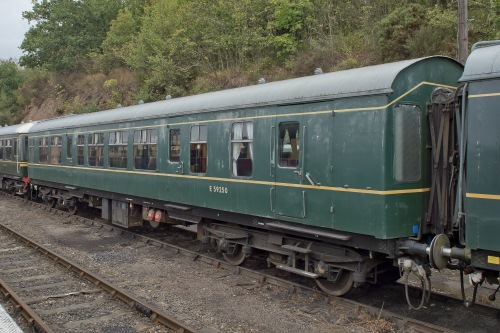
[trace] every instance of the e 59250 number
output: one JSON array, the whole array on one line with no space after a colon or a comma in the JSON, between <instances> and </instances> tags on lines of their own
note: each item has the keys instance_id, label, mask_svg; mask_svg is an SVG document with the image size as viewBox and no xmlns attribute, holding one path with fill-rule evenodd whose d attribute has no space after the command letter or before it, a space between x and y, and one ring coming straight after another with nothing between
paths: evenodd
<instances>
[{"instance_id":1,"label":"e 59250 number","mask_svg":"<svg viewBox=\"0 0 500 333\"><path fill-rule=\"evenodd\" d=\"M209 186L209 192L219 193L222 194L226 194L228 193L228 189L227 187L217 186Z\"/></svg>"}]
</instances>

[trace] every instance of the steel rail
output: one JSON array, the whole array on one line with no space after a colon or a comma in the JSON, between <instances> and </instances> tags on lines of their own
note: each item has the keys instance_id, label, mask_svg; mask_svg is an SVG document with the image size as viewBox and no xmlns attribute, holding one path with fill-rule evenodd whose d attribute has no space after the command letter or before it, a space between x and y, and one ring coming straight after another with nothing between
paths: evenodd
<instances>
[{"instance_id":1,"label":"steel rail","mask_svg":"<svg viewBox=\"0 0 500 333\"><path fill-rule=\"evenodd\" d=\"M69 214L66 212L31 201L26 200L20 197L14 197L3 192L0 192L7 196L24 202L28 202L33 206L52 213L56 215L60 215L74 221L95 226L101 229L107 229L111 232L117 232L127 238L140 240L146 244L157 246L158 248L170 250L176 254L181 254L190 258L194 261L199 261L213 266L214 268L227 270L235 274L239 274L256 280L261 284L265 283L286 289L290 292L304 293L306 292L320 294L327 299L334 300L337 305L355 309L358 312L363 312L370 315L388 320L396 324L399 329L408 330L418 333L452 333L457 331L430 323L408 317L402 316L393 312L375 307L352 300L340 297L335 297L318 290L287 280L247 268L238 266L234 266L224 261L205 255L165 242L135 233L104 222L88 219L84 217ZM496 312L500 317L500 309L484 304L478 304L475 305L478 310L482 312ZM461 299L449 295L439 294L436 296L449 298L455 301L462 303Z\"/></svg>"},{"instance_id":2,"label":"steel rail","mask_svg":"<svg viewBox=\"0 0 500 333\"><path fill-rule=\"evenodd\" d=\"M66 269L79 275L79 277L93 283L96 288L99 288L126 304L130 307L135 309L142 314L149 317L153 322L158 323L171 329L179 333L199 333L197 330L169 315L163 312L157 308L141 301L134 295L125 291L121 288L114 286L103 278L93 273L86 270L82 267L66 258L53 252L42 245L20 234L8 227L0 223L0 229L16 238L28 246L41 253L45 256ZM23 308L30 308L18 297L12 298ZM29 316L34 319L37 314L31 313L33 310L28 310ZM7 287L7 293L13 296L12 290ZM39 317L37 322L41 321L40 327L43 322ZM2 281L3 288L5 288L6 283ZM49 330L45 333L53 332Z\"/></svg>"},{"instance_id":3,"label":"steel rail","mask_svg":"<svg viewBox=\"0 0 500 333\"><path fill-rule=\"evenodd\" d=\"M44 322L15 292L9 286L4 280L0 278L0 292L3 296L4 300L9 302L15 307L15 312L20 314L27 322L29 327L35 332L46 333L53 333L54 331L48 326Z\"/></svg>"}]
</instances>

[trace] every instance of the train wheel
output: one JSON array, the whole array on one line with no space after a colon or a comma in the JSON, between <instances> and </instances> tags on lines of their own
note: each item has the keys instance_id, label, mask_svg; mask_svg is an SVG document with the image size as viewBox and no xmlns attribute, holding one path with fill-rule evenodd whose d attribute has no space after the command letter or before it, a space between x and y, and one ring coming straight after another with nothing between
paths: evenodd
<instances>
[{"instance_id":1,"label":"train wheel","mask_svg":"<svg viewBox=\"0 0 500 333\"><path fill-rule=\"evenodd\" d=\"M240 265L245 262L249 255L243 252L242 250L242 246L239 244L237 244L234 249L233 254L223 253L224 258L229 264L237 266Z\"/></svg>"},{"instance_id":2,"label":"train wheel","mask_svg":"<svg viewBox=\"0 0 500 333\"><path fill-rule=\"evenodd\" d=\"M54 208L56 206L56 202L58 202L53 198L48 198L45 202L46 205L50 208Z\"/></svg>"},{"instance_id":3,"label":"train wheel","mask_svg":"<svg viewBox=\"0 0 500 333\"><path fill-rule=\"evenodd\" d=\"M71 207L67 207L67 210L70 215L75 215L77 211L77 206L75 205Z\"/></svg>"},{"instance_id":4,"label":"train wheel","mask_svg":"<svg viewBox=\"0 0 500 333\"><path fill-rule=\"evenodd\" d=\"M352 271L345 270L341 270L340 276L338 281L334 282L323 279L317 279L316 282L320 289L326 293L332 296L341 296L346 294L352 290L354 284Z\"/></svg>"}]
</instances>

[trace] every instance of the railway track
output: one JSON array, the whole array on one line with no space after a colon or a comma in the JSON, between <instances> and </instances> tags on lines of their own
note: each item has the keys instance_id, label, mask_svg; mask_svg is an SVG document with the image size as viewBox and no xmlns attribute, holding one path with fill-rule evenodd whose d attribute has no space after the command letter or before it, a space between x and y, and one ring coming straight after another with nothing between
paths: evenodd
<instances>
[{"instance_id":1,"label":"railway track","mask_svg":"<svg viewBox=\"0 0 500 333\"><path fill-rule=\"evenodd\" d=\"M23 317L34 332L96 332L110 330L128 332L145 332L150 328L156 332L198 332L186 324L141 301L133 295L109 283L102 278L53 252L7 227L0 223L0 291L4 298L14 305L16 312ZM164 326L162 330L154 326Z\"/></svg>"},{"instance_id":2,"label":"railway track","mask_svg":"<svg viewBox=\"0 0 500 333\"><path fill-rule=\"evenodd\" d=\"M472 331L483 332L496 332L500 327L500 309L483 304L478 304L472 309L464 308L462 300L444 295L434 293L431 297L432 308L415 311L409 310L402 296L401 287L390 285L383 286L379 289L356 293L352 298L333 298L301 283L293 282L265 273L244 267L236 267L229 264L224 261L209 255L205 255L164 241L159 239L118 228L109 224L79 216L72 216L63 211L48 207L44 205L30 202L35 207L49 211L53 214L62 216L72 221L95 227L113 233L117 232L128 239L134 239L149 245L157 247L176 254L187 256L192 259L208 264L218 269L224 269L234 274L240 274L257 281L261 284L268 284L287 289L292 292L320 294L328 301L332 301L341 306L372 315L378 318L384 318L396 324L401 331L422 332L468 332ZM440 311L444 311L443 315L439 315ZM472 328L475 324L477 329ZM399 298L400 302L395 301Z\"/></svg>"}]
</instances>

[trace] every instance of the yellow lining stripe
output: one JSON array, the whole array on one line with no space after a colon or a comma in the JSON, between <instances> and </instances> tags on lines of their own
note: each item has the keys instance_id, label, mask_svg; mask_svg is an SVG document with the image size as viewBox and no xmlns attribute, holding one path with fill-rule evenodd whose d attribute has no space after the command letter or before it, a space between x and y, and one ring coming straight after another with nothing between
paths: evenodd
<instances>
[{"instance_id":1,"label":"yellow lining stripe","mask_svg":"<svg viewBox=\"0 0 500 333\"><path fill-rule=\"evenodd\" d=\"M19 164L22 162L12 161L4 160L0 160L0 163L8 163L15 164ZM27 165L28 164L24 165L27 166Z\"/></svg>"},{"instance_id":2,"label":"yellow lining stripe","mask_svg":"<svg viewBox=\"0 0 500 333\"><path fill-rule=\"evenodd\" d=\"M423 81L412 88L388 104L386 105L369 107L345 109L336 109L320 111L314 111L298 113L276 114L257 116L253 116L234 118L230 118L206 120L202 120L186 122L172 123L163 124L132 127L124 128L120 128L79 132L72 132L71 134L77 134L95 133L106 132L121 131L142 129L155 128L184 125L231 121L240 121L252 119L261 119L279 117L288 117L308 115L319 115L335 113L340 113L356 111L372 111L386 109L399 101L417 89L424 85L449 88L450 89L455 89L458 87ZM50 135L30 136L34 138L41 137L48 137L56 135L63 135L68 133L61 134ZM164 117L168 117L168 115L164 115Z\"/></svg>"},{"instance_id":3,"label":"yellow lining stripe","mask_svg":"<svg viewBox=\"0 0 500 333\"><path fill-rule=\"evenodd\" d=\"M493 256L489 256L487 257L487 261L489 264L493 264L500 265L500 257Z\"/></svg>"},{"instance_id":4,"label":"yellow lining stripe","mask_svg":"<svg viewBox=\"0 0 500 333\"><path fill-rule=\"evenodd\" d=\"M472 98L476 98L487 97L491 97L500 96L500 93L491 93L487 94L480 94L470 95L467 97Z\"/></svg>"},{"instance_id":5,"label":"yellow lining stripe","mask_svg":"<svg viewBox=\"0 0 500 333\"><path fill-rule=\"evenodd\" d=\"M408 194L429 192L430 188L394 190L383 191L379 190L347 188L339 187L317 186L300 184L282 183L278 183L266 181L261 181L242 179L210 177L191 175L168 174L151 171L151 172L125 170L105 169L86 167L65 166L61 165L37 164L30 163L30 166L34 166L46 168L54 168L73 169L99 171L133 174L139 174L164 177L192 179L211 181L217 181L235 183L244 183L262 185L309 189L344 192L380 195L387 195Z\"/></svg>"},{"instance_id":6,"label":"yellow lining stripe","mask_svg":"<svg viewBox=\"0 0 500 333\"><path fill-rule=\"evenodd\" d=\"M469 198L483 199L496 200L500 200L500 195L483 194L475 193L466 193L466 197Z\"/></svg>"}]
</instances>

